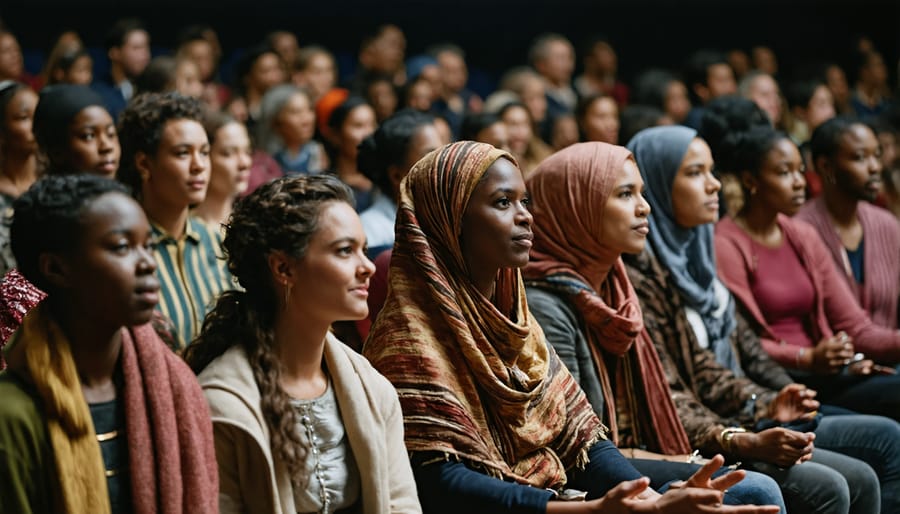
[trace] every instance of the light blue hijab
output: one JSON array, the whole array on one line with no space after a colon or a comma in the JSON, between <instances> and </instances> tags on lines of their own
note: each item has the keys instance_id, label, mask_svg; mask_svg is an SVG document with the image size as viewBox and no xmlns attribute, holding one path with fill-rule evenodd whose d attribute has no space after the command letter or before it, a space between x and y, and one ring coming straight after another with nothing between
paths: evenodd
<instances>
[{"instance_id":1,"label":"light blue hijab","mask_svg":"<svg viewBox=\"0 0 900 514\"><path fill-rule=\"evenodd\" d=\"M692 140L698 136L695 130L681 126L665 126L645 129L634 136L626 147L633 153L645 184L647 200L652 209L649 219L650 228L649 239L652 251L661 264L668 269L678 291L685 304L698 312L706 326L710 348L714 351L718 362L729 368L737 375L742 375L739 358L735 353L730 338L736 327L733 299L729 293L728 307L720 318L712 315L719 307L714 290L716 271L713 223L691 228L681 227L675 222L672 201L672 189L675 176Z\"/></svg>"}]
</instances>

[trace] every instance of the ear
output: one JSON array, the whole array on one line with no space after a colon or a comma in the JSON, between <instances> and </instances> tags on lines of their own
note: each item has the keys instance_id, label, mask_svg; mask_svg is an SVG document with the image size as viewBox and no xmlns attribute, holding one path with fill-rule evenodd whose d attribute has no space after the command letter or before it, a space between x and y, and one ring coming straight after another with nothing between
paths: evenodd
<instances>
[{"instance_id":1,"label":"ear","mask_svg":"<svg viewBox=\"0 0 900 514\"><path fill-rule=\"evenodd\" d=\"M116 62L120 59L121 52L120 48L114 46L108 50L108 54L107 55L110 61Z\"/></svg>"},{"instance_id":2,"label":"ear","mask_svg":"<svg viewBox=\"0 0 900 514\"><path fill-rule=\"evenodd\" d=\"M144 152L137 152L134 157L135 161L135 166L140 176L142 184L149 181L151 173L150 157Z\"/></svg>"},{"instance_id":3,"label":"ear","mask_svg":"<svg viewBox=\"0 0 900 514\"><path fill-rule=\"evenodd\" d=\"M742 188L746 191L755 191L758 187L758 178L748 171L743 171L740 175Z\"/></svg>"},{"instance_id":4,"label":"ear","mask_svg":"<svg viewBox=\"0 0 900 514\"><path fill-rule=\"evenodd\" d=\"M692 88L695 94L701 99L704 104L709 100L709 88L702 84L698 83L694 84Z\"/></svg>"},{"instance_id":5,"label":"ear","mask_svg":"<svg viewBox=\"0 0 900 514\"><path fill-rule=\"evenodd\" d=\"M387 169L388 178L395 189L399 190L399 185L404 177L408 170L403 170L402 167L394 164L391 164Z\"/></svg>"},{"instance_id":6,"label":"ear","mask_svg":"<svg viewBox=\"0 0 900 514\"><path fill-rule=\"evenodd\" d=\"M267 261L274 283L283 285L293 281L293 275L292 260L284 251L272 251L268 256Z\"/></svg>"},{"instance_id":7,"label":"ear","mask_svg":"<svg viewBox=\"0 0 900 514\"><path fill-rule=\"evenodd\" d=\"M815 159L813 164L815 172L826 182L827 182L826 178L830 176L834 177L835 171L830 160L827 156L820 155Z\"/></svg>"},{"instance_id":8,"label":"ear","mask_svg":"<svg viewBox=\"0 0 900 514\"><path fill-rule=\"evenodd\" d=\"M54 286L61 289L67 288L71 282L71 270L66 260L56 254L47 252L38 255L38 269L40 274L44 276L47 281Z\"/></svg>"}]
</instances>

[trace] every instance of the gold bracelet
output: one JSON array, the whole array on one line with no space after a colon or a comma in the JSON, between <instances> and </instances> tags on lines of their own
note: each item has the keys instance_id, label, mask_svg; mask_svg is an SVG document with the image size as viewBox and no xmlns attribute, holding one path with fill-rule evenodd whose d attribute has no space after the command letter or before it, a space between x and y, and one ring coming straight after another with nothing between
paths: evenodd
<instances>
[{"instance_id":1,"label":"gold bracelet","mask_svg":"<svg viewBox=\"0 0 900 514\"><path fill-rule=\"evenodd\" d=\"M745 429L738 427L730 427L723 429L719 436L720 444L727 454L734 456L733 439L734 435L740 433L747 433Z\"/></svg>"}]
</instances>

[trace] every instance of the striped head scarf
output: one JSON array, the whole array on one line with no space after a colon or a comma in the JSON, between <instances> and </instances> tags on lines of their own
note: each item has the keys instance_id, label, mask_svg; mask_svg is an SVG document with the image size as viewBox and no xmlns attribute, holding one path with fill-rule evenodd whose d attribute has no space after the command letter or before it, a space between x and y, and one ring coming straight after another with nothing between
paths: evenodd
<instances>
[{"instance_id":1,"label":"striped head scarf","mask_svg":"<svg viewBox=\"0 0 900 514\"><path fill-rule=\"evenodd\" d=\"M524 274L529 283L542 288L561 292L568 297L581 315L596 371L603 390L605 417L618 444L616 399L627 398L635 443L665 454L685 454L691 451L689 441L677 414L659 357L644 327L640 305L619 254L604 244L601 227L606 204L615 186L618 173L632 156L626 148L599 142L574 144L545 159L529 176L527 183L533 204L535 244ZM612 393L613 382L619 394Z\"/></svg>"},{"instance_id":2,"label":"striped head scarf","mask_svg":"<svg viewBox=\"0 0 900 514\"><path fill-rule=\"evenodd\" d=\"M587 464L587 451L605 432L581 389L549 346L541 330L528 311L521 275L517 269L501 269L496 279L495 302L483 296L471 281L460 245L463 217L470 197L489 167L501 157L516 162L510 155L487 144L464 141L441 147L422 158L402 182L390 276L388 299L371 331L362 353L397 388L404 414L405 442L409 452L436 452L469 462L490 475L538 487L561 487L566 481L566 469Z\"/></svg>"}]
</instances>

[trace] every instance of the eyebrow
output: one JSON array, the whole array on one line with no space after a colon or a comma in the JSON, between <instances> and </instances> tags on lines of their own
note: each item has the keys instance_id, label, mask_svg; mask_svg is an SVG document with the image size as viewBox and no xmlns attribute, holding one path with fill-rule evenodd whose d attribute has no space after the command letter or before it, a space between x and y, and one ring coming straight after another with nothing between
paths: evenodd
<instances>
[{"instance_id":1,"label":"eyebrow","mask_svg":"<svg viewBox=\"0 0 900 514\"><path fill-rule=\"evenodd\" d=\"M329 243L329 246L334 246L340 244L349 242L350 243L359 243L359 242L356 238L349 236L345 237L342 237L334 240Z\"/></svg>"}]
</instances>

